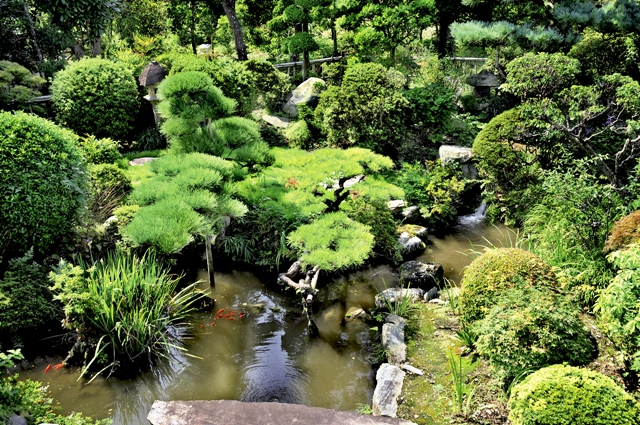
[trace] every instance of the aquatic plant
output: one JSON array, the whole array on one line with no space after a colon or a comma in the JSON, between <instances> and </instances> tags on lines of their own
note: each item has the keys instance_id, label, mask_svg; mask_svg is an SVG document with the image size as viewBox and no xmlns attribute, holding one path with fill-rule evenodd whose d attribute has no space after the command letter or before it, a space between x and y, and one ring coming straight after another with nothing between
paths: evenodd
<instances>
[{"instance_id":1,"label":"aquatic plant","mask_svg":"<svg viewBox=\"0 0 640 425\"><path fill-rule=\"evenodd\" d=\"M156 260L155 255L148 253L140 258L118 251L89 266L80 261L77 267L63 261L50 276L53 283L54 298L63 303L65 315L64 326L78 334L78 342L72 351L79 347L86 357L82 375L91 369L101 367L103 371L109 369L113 370L122 363L130 363L142 360L151 360L157 356L166 356L171 349L184 349L178 345L189 327L186 317L194 308L194 303L205 294L194 290L195 283L177 291L179 278L170 275Z\"/></svg>"}]
</instances>

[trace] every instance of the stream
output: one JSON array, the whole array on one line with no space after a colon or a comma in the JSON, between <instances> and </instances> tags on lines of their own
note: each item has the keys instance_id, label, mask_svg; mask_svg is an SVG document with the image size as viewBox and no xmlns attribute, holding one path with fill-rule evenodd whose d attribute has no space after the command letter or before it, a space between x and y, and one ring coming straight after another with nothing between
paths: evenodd
<instances>
[{"instance_id":1,"label":"stream","mask_svg":"<svg viewBox=\"0 0 640 425\"><path fill-rule=\"evenodd\" d=\"M376 379L370 361L372 331L362 320L344 321L344 314L352 308L373 308L375 293L396 284L398 276L387 266L370 268L335 279L326 286L322 283L318 299L321 305L315 316L321 338L310 341L307 336L307 323L298 298L270 290L252 274L247 272L215 273L216 285L210 295L216 300L213 312L192 314L191 320L194 325L193 339L187 341L188 355L175 349L166 360L161 360L148 371L131 379L97 378L87 386L84 381L78 382L79 368L66 368L45 372L46 365L60 363L60 358L37 358L28 370L20 371L20 379L30 378L47 384L52 397L60 403L62 415L77 411L95 418L111 417L114 425L148 424L146 417L154 400L208 400L225 399L258 402L271 401L354 411L359 403L370 404ZM508 229L485 224L482 218L483 211L479 210L474 214L462 217L454 233L441 237L429 236L432 243L418 260L443 263L447 278L459 283L463 268L472 261L471 247L477 251L491 244L498 246L509 245L515 234ZM246 317L234 320L216 319L216 311L222 309L248 312ZM207 279L204 270L198 278Z\"/></svg>"}]
</instances>

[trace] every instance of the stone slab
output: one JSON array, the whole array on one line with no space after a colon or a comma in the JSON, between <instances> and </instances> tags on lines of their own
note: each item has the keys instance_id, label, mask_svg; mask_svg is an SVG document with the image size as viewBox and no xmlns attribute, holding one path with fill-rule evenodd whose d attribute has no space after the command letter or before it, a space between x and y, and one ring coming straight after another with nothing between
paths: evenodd
<instances>
[{"instance_id":1,"label":"stone slab","mask_svg":"<svg viewBox=\"0 0 640 425\"><path fill-rule=\"evenodd\" d=\"M372 408L374 416L385 416L396 417L398 407L397 400L401 393L405 374L398 366L383 363L376 374L377 384L373 395Z\"/></svg>"},{"instance_id":2,"label":"stone slab","mask_svg":"<svg viewBox=\"0 0 640 425\"><path fill-rule=\"evenodd\" d=\"M154 425L217 425L221 424L230 425L327 425L373 425L378 424L411 425L411 422L393 418L360 415L352 412L339 412L328 409L291 404L264 402L245 402L226 400L219 400L207 401L199 400L197 401L155 401L147 418Z\"/></svg>"}]
</instances>

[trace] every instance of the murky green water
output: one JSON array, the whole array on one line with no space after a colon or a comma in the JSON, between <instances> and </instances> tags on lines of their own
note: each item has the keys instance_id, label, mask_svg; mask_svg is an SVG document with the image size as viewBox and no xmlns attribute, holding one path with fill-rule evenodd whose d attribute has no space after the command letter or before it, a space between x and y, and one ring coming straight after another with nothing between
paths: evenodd
<instances>
[{"instance_id":1,"label":"murky green water","mask_svg":"<svg viewBox=\"0 0 640 425\"><path fill-rule=\"evenodd\" d=\"M112 417L115 425L148 424L146 417L154 400L206 400L227 399L247 401L274 401L330 408L337 410L355 410L358 403L370 404L375 378L368 360L371 331L362 321L344 322L344 313L354 308L373 308L375 293L397 284L397 275L388 267L380 266L335 279L330 283L322 282L318 299L321 307L316 313L316 321L321 334L321 339L308 341L306 316L302 313L298 298L269 290L251 272L216 273L216 286L211 295L216 301L213 312L193 315L192 320L195 326L194 338L186 343L190 354L199 358L190 357L176 350L168 361L162 361L148 372L131 379L99 378L87 386L84 380L77 383L78 369L51 370L44 374L47 364L59 363L60 359L51 358L37 359L32 370L21 372L21 378L29 378L47 383L52 395L61 405L63 414L79 411L96 418ZM433 243L419 259L442 263L448 278L458 282L462 271L472 260L471 249L479 250L488 245L509 245L514 233L505 228L486 225L478 217L468 216L461 221L456 233L441 238L431 237ZM233 309L237 312L234 320L216 319L216 312L224 307L226 314ZM236 318L241 310L249 314L241 319Z\"/></svg>"}]
</instances>

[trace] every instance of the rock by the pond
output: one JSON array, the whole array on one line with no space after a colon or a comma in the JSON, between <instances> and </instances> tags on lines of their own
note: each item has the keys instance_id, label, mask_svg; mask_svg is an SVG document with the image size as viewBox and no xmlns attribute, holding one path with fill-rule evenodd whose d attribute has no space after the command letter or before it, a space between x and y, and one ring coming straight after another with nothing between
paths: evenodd
<instances>
[{"instance_id":1,"label":"rock by the pond","mask_svg":"<svg viewBox=\"0 0 640 425\"><path fill-rule=\"evenodd\" d=\"M129 165L132 166L140 166L148 163L153 161L157 159L157 157L140 157L142 158L137 158L130 161L129 160Z\"/></svg>"},{"instance_id":2,"label":"rock by the pond","mask_svg":"<svg viewBox=\"0 0 640 425\"><path fill-rule=\"evenodd\" d=\"M287 128L291 124L291 120L289 118L285 117L276 116L267 114L263 114L261 118L266 122L271 125L280 128Z\"/></svg>"},{"instance_id":3,"label":"rock by the pond","mask_svg":"<svg viewBox=\"0 0 640 425\"><path fill-rule=\"evenodd\" d=\"M400 246L401 252L403 259L413 258L421 254L425 251L426 247L424 243L420 238L416 236L411 236L408 232L404 232L398 237L398 242Z\"/></svg>"},{"instance_id":4,"label":"rock by the pond","mask_svg":"<svg viewBox=\"0 0 640 425\"><path fill-rule=\"evenodd\" d=\"M442 265L438 263L427 263L419 261L408 261L400 266L400 282L402 286L414 288L419 288L428 291L432 288L437 287L442 287L444 280L444 270Z\"/></svg>"},{"instance_id":5,"label":"rock by the pond","mask_svg":"<svg viewBox=\"0 0 640 425\"><path fill-rule=\"evenodd\" d=\"M222 424L235 425L239 424L266 425L371 425L379 424L400 425L416 425L402 419L362 415L352 412L340 412L329 409L286 403L268 402L243 402L231 400L195 400L191 401L155 401L147 418L152 425L215 425Z\"/></svg>"},{"instance_id":6,"label":"rock by the pond","mask_svg":"<svg viewBox=\"0 0 640 425\"><path fill-rule=\"evenodd\" d=\"M376 375L377 384L374 393L372 403L373 416L383 416L396 417L398 405L397 400L401 393L405 374L398 366L383 363L379 369Z\"/></svg>"},{"instance_id":7,"label":"rock by the pond","mask_svg":"<svg viewBox=\"0 0 640 425\"><path fill-rule=\"evenodd\" d=\"M425 293L424 298L423 296L424 301L428 302L433 299L439 298L440 294L438 288L434 287Z\"/></svg>"},{"instance_id":8,"label":"rock by the pond","mask_svg":"<svg viewBox=\"0 0 640 425\"><path fill-rule=\"evenodd\" d=\"M18 415L13 415L11 416L10 416L8 421L8 425L26 425L28 424L27 419L23 417Z\"/></svg>"},{"instance_id":9,"label":"rock by the pond","mask_svg":"<svg viewBox=\"0 0 640 425\"><path fill-rule=\"evenodd\" d=\"M404 370L412 374L414 374L420 376L424 375L424 372L421 370L407 363L405 363L400 366L403 370Z\"/></svg>"},{"instance_id":10,"label":"rock by the pond","mask_svg":"<svg viewBox=\"0 0 640 425\"><path fill-rule=\"evenodd\" d=\"M442 145L439 149L439 155L441 163L443 166L451 162L456 162L460 164L464 176L469 179L475 179L478 175L478 171L473 160L473 156L472 149L468 147L448 145Z\"/></svg>"},{"instance_id":11,"label":"rock by the pond","mask_svg":"<svg viewBox=\"0 0 640 425\"><path fill-rule=\"evenodd\" d=\"M298 117L298 104L306 104L310 106L316 106L318 99L318 93L314 86L317 83L326 84L322 79L311 77L302 83L290 94L286 97L286 102L283 106L283 111L291 116Z\"/></svg>"},{"instance_id":12,"label":"rock by the pond","mask_svg":"<svg viewBox=\"0 0 640 425\"><path fill-rule=\"evenodd\" d=\"M397 302L402 302L406 297L410 303L420 302L424 296L424 290L417 288L388 288L375 296L375 302L376 308L383 310L388 308L388 303L393 304Z\"/></svg>"},{"instance_id":13,"label":"rock by the pond","mask_svg":"<svg viewBox=\"0 0 640 425\"><path fill-rule=\"evenodd\" d=\"M404 341L404 332L405 324L385 323L382 327L382 344L387 353L387 360L390 364L399 365L405 363L407 352L407 347Z\"/></svg>"},{"instance_id":14,"label":"rock by the pond","mask_svg":"<svg viewBox=\"0 0 640 425\"><path fill-rule=\"evenodd\" d=\"M387 202L387 203L389 210L393 213L400 211L402 211L405 207L405 201L401 200L391 200Z\"/></svg>"},{"instance_id":15,"label":"rock by the pond","mask_svg":"<svg viewBox=\"0 0 640 425\"><path fill-rule=\"evenodd\" d=\"M410 237L416 236L426 242L428 234L428 229L422 226L413 224L404 224L397 227L396 232L400 235L403 233L407 233Z\"/></svg>"},{"instance_id":16,"label":"rock by the pond","mask_svg":"<svg viewBox=\"0 0 640 425\"><path fill-rule=\"evenodd\" d=\"M402 214L406 219L410 219L419 217L419 207L417 206L411 206L402 210Z\"/></svg>"},{"instance_id":17,"label":"rock by the pond","mask_svg":"<svg viewBox=\"0 0 640 425\"><path fill-rule=\"evenodd\" d=\"M350 321L354 320L358 318L365 318L367 314L362 308L355 307L350 307L345 315L345 319Z\"/></svg>"}]
</instances>

